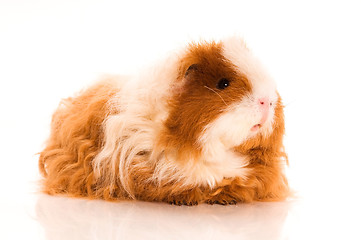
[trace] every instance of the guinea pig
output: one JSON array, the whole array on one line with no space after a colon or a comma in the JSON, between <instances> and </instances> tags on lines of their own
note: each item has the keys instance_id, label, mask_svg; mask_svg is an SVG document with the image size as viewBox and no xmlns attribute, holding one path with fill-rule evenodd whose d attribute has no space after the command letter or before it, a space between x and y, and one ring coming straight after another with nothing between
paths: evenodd
<instances>
[{"instance_id":1,"label":"guinea pig","mask_svg":"<svg viewBox=\"0 0 361 240\"><path fill-rule=\"evenodd\" d=\"M163 60L131 77L116 77L103 80L75 96L62 101L53 116L51 126L51 133L44 150L40 153L39 168L42 175L42 191L52 195L63 195L93 199L118 200L132 199L165 202L178 205L195 205L201 203L228 205L241 202L264 201L280 201L286 199L290 193L288 183L284 173L284 168L288 161L283 145L284 125L283 105L275 83L241 38L233 37L218 41L192 43L177 52L171 54Z\"/></svg>"}]
</instances>

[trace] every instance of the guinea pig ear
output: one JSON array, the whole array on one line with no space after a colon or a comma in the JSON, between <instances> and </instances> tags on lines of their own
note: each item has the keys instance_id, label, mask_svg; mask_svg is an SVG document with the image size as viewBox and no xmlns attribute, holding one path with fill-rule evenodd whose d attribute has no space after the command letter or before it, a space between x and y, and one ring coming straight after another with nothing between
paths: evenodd
<instances>
[{"instance_id":1,"label":"guinea pig ear","mask_svg":"<svg viewBox=\"0 0 361 240\"><path fill-rule=\"evenodd\" d=\"M171 89L172 89L173 94L181 94L183 91L184 86L186 83L186 82L190 80L193 73L198 70L198 65L196 64L191 64L184 73L182 72L179 73L179 76L178 81L175 82ZM184 65L181 67L185 67L188 65Z\"/></svg>"},{"instance_id":2,"label":"guinea pig ear","mask_svg":"<svg viewBox=\"0 0 361 240\"><path fill-rule=\"evenodd\" d=\"M184 76L186 77L193 72L198 70L198 65L197 64L193 64L191 65L190 65L186 71Z\"/></svg>"}]
</instances>

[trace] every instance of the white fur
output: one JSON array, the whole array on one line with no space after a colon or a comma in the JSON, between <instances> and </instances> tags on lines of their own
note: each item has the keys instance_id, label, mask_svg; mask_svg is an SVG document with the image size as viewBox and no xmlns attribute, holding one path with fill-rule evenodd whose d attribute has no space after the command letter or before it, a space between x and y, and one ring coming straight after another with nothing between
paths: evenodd
<instances>
[{"instance_id":1,"label":"white fur","mask_svg":"<svg viewBox=\"0 0 361 240\"><path fill-rule=\"evenodd\" d=\"M252 53L246 46L242 39L236 37L232 37L223 41L223 56L236 66L236 70L246 76L250 82L253 88L252 97L256 100L260 98L267 97L274 103L277 99L276 88L276 83L270 76L264 67L256 57Z\"/></svg>"},{"instance_id":2,"label":"white fur","mask_svg":"<svg viewBox=\"0 0 361 240\"><path fill-rule=\"evenodd\" d=\"M160 184L166 181L177 181L185 185L198 186L202 185L213 187L225 178L238 176L246 179L249 169L245 167L248 162L245 156L238 155L231 149L253 135L249 129L261 119L261 114L255 105L258 98L263 97L269 97L274 103L277 99L274 83L263 70L257 59L246 49L243 41L237 38L232 38L224 41L223 55L235 65L240 73L245 74L252 84L253 90L252 95L248 96L240 102L232 105L217 119L204 128L204 132L199 141L204 148L200 159L189 159L186 164L180 164L174 156L163 154L153 157L154 144L163 128L169 112L166 102L171 97L170 93L179 86L174 85L174 78L177 74L179 60L183 53L176 54L137 76L128 80L117 95L110 102L110 107L118 113L108 117L104 123L104 145L93 163L96 174L100 176L104 170L110 166L114 174L109 177L111 182L115 182L115 177L116 168L119 168L120 181L130 196L134 197L126 181L129 168L134 164L134 160L141 151L150 153L151 158L146 161L136 163L146 167L155 166L153 180ZM262 131L265 135L272 130L273 109Z\"/></svg>"},{"instance_id":3,"label":"white fur","mask_svg":"<svg viewBox=\"0 0 361 240\"><path fill-rule=\"evenodd\" d=\"M98 177L102 174L102 170L112 166L112 171L115 175L116 168L119 168L120 180L124 188L130 196L134 197L128 186L126 181L128 170L134 162L133 161L137 154L141 152L151 152L157 136L162 128L163 121L167 118L168 114L166 107L166 102L173 86L169 82L177 73L177 65L178 57L174 56L166 59L154 66L142 72L141 74L130 79L124 84L121 90L110 102L110 108L117 110L117 114L109 116L104 123L104 145L101 151L95 158L93 164L96 174ZM112 182L115 182L116 175L108 176ZM115 165L119 160L119 166ZM148 162L144 162L145 167Z\"/></svg>"},{"instance_id":4,"label":"white fur","mask_svg":"<svg viewBox=\"0 0 361 240\"><path fill-rule=\"evenodd\" d=\"M209 162L208 159L204 158L205 156L200 159L189 159L186 164L182 164L173 157L166 156L160 159L157 164L154 176L154 179L161 183L167 183L163 181L172 181L181 183L182 186L207 186L211 188L215 187L217 183L221 182L225 178L230 178L235 176L239 176L245 179L250 169L244 168L246 162L242 156L237 156L233 151L228 151L223 153L220 157L224 161L219 161Z\"/></svg>"},{"instance_id":5,"label":"white fur","mask_svg":"<svg viewBox=\"0 0 361 240\"><path fill-rule=\"evenodd\" d=\"M255 98L251 96L246 96L241 101L230 106L215 120L205 127L203 133L199 139L199 141L204 147L204 151L210 155L214 155L213 152L222 152L216 148L221 148L225 151L233 148L241 144L246 140L258 134L269 135L272 131L275 104L271 107L266 121L263 125L260 130L255 132L251 131L251 128L255 125L259 123L262 117L262 112Z\"/></svg>"}]
</instances>

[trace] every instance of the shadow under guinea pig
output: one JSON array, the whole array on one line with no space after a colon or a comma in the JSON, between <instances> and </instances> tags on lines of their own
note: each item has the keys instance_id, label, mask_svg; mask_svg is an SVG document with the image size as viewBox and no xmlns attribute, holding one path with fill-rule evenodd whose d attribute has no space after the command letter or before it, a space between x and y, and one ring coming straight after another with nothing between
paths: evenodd
<instances>
[{"instance_id":1,"label":"shadow under guinea pig","mask_svg":"<svg viewBox=\"0 0 361 240\"><path fill-rule=\"evenodd\" d=\"M233 206L208 205L204 204L192 207L171 205L162 203L155 203L135 201L109 202L94 200L75 199L40 195L36 207L36 213L37 219L44 228L47 239L95 239L180 239L269 239L285 239L283 227L291 206L290 202L241 204Z\"/></svg>"}]
</instances>

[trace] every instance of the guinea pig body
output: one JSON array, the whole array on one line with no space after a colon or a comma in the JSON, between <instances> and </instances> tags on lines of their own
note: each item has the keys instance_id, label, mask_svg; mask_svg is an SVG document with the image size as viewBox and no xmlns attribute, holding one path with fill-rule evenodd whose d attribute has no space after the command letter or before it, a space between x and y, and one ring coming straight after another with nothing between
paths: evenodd
<instances>
[{"instance_id":1,"label":"guinea pig body","mask_svg":"<svg viewBox=\"0 0 361 240\"><path fill-rule=\"evenodd\" d=\"M51 134L46 147L40 154L39 167L43 177L43 190L47 193L110 200L133 199L191 205L202 203L232 204L240 202L284 200L289 194L289 187L283 171L283 166L287 158L283 148L284 120L282 103L275 84L258 61L239 38L230 38L219 42L192 44L161 62L136 76L107 79L91 87L73 98L69 98L63 101L53 116Z\"/></svg>"}]
</instances>

